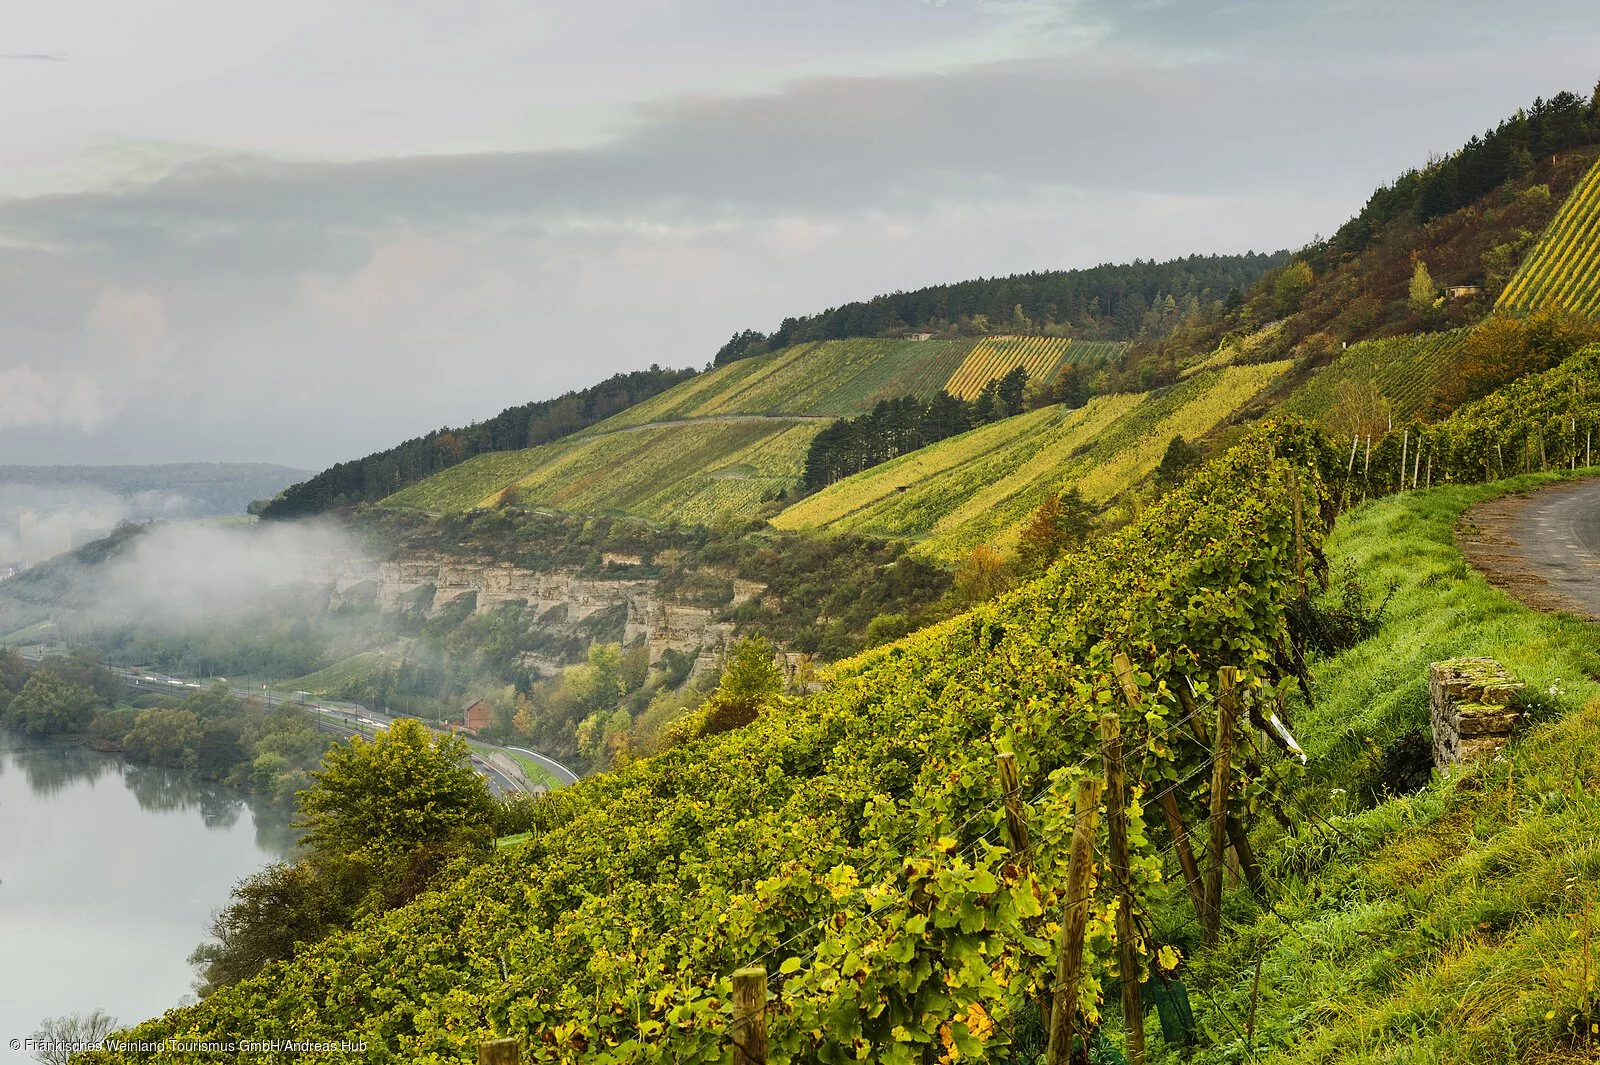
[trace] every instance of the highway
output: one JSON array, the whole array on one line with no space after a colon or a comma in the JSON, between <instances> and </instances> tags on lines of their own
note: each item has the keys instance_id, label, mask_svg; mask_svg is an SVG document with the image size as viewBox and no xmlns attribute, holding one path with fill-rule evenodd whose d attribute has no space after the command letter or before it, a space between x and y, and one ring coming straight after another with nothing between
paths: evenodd
<instances>
[{"instance_id":1,"label":"highway","mask_svg":"<svg viewBox=\"0 0 1600 1065\"><path fill-rule=\"evenodd\" d=\"M392 723L396 717L357 704L328 700L319 701L263 690L254 690L231 685L223 678L200 681L135 667L107 666L108 670L132 688L179 697L223 683L230 695L240 699L256 699L269 707L288 703L315 715L319 729L347 736L359 734L369 738ZM479 754L478 748L486 748L486 753L511 752L528 757L550 772L564 786L578 782L578 775L548 756L520 747L501 748L475 740L471 761L474 770L485 778L494 794L502 797L537 790L525 781L493 765ZM45 656L38 648L19 649L23 656L36 662Z\"/></svg>"}]
</instances>

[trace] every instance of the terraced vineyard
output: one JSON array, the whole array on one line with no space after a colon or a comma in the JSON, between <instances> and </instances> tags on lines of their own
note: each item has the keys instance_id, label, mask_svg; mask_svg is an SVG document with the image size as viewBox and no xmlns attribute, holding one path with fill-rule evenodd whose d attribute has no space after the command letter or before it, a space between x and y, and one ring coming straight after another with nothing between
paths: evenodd
<instances>
[{"instance_id":1,"label":"terraced vineyard","mask_svg":"<svg viewBox=\"0 0 1600 1065\"><path fill-rule=\"evenodd\" d=\"M383 505L439 512L457 512L511 502L585 512L621 512L659 520L700 521L752 515L766 501L788 490L798 480L811 439L827 423L817 420L753 418L744 420L704 421L574 437L538 448L479 456L388 498Z\"/></svg>"},{"instance_id":2,"label":"terraced vineyard","mask_svg":"<svg viewBox=\"0 0 1600 1065\"><path fill-rule=\"evenodd\" d=\"M999 378L1019 366L1023 367L1031 380L1051 381L1066 362L1078 362L1088 366L1098 366L1127 346L1118 342L1084 342L1060 338L1007 336L985 338L976 342L945 384L945 390L958 397L969 400L975 398L989 380Z\"/></svg>"},{"instance_id":3,"label":"terraced vineyard","mask_svg":"<svg viewBox=\"0 0 1600 1065\"><path fill-rule=\"evenodd\" d=\"M1339 358L1294 392L1283 404L1283 410L1326 423L1339 401L1341 386L1348 382L1371 382L1388 403L1396 423L1428 410L1443 379L1461 354L1469 329L1438 333L1400 336L1358 343L1341 354Z\"/></svg>"},{"instance_id":4,"label":"terraced vineyard","mask_svg":"<svg viewBox=\"0 0 1600 1065\"><path fill-rule=\"evenodd\" d=\"M1550 226L1499 298L1496 308L1517 314L1552 305L1592 317L1600 317L1600 164L1596 165L1572 192Z\"/></svg>"},{"instance_id":5,"label":"terraced vineyard","mask_svg":"<svg viewBox=\"0 0 1600 1065\"><path fill-rule=\"evenodd\" d=\"M778 528L844 530L920 539L920 550L941 557L956 558L982 542L1008 549L1026 518L1046 497L1075 483L1092 502L1106 502L1153 471L1173 434L1195 439L1208 433L1289 369L1289 361L1204 372L1160 396L1122 395L1098 398L1079 410L1067 412L1056 406L993 424L938 443L846 479L786 509L772 521Z\"/></svg>"},{"instance_id":6,"label":"terraced vineyard","mask_svg":"<svg viewBox=\"0 0 1600 1065\"><path fill-rule=\"evenodd\" d=\"M604 424L605 429L711 416L765 414L847 416L868 412L877 400L907 395L931 399L972 348L974 341L913 341L859 338L800 344L775 353L734 362L707 373L629 409Z\"/></svg>"}]
</instances>

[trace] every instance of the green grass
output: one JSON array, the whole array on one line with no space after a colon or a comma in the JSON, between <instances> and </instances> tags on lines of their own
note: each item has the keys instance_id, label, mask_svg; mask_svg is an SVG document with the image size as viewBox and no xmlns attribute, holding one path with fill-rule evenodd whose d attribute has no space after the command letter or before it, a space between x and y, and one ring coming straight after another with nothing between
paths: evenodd
<instances>
[{"instance_id":1,"label":"green grass","mask_svg":"<svg viewBox=\"0 0 1600 1065\"><path fill-rule=\"evenodd\" d=\"M1046 497L1075 484L1093 503L1107 503L1153 471L1173 434L1201 438L1250 401L1289 367L1286 362L1223 369L1199 374L1159 396L1122 395L1098 398L1074 412L1051 407L989 425L919 450L839 482L781 512L772 522L777 528L839 530L919 539L919 550L943 558L957 558L983 542L1008 550L1024 522Z\"/></svg>"},{"instance_id":2,"label":"green grass","mask_svg":"<svg viewBox=\"0 0 1600 1065\"><path fill-rule=\"evenodd\" d=\"M363 652L341 660L311 674L275 683L274 690L286 693L305 692L320 696L333 696L347 689L349 685L364 681L389 667L389 659L380 652Z\"/></svg>"},{"instance_id":3,"label":"green grass","mask_svg":"<svg viewBox=\"0 0 1600 1065\"><path fill-rule=\"evenodd\" d=\"M1332 559L1349 561L1374 589L1392 580L1397 588L1381 632L1356 647L1314 666L1316 709L1299 708L1293 726L1311 757L1310 804L1328 818L1327 826L1304 824L1300 839L1278 838L1265 849L1275 895L1273 912L1262 911L1237 890L1230 901L1231 936L1217 952L1197 957L1195 1005L1210 1042L1191 1062L1248 1061L1245 1045L1255 960L1262 959L1252 1047L1262 1061L1411 1063L1593 1061L1589 1025L1600 1022L1592 989L1600 968L1600 913L1593 912L1600 869L1600 629L1572 618L1533 613L1492 587L1467 565L1453 543L1452 526L1467 506L1498 493L1562 479L1550 474L1484 486L1410 493L1364 505L1342 519L1327 546ZM1431 661L1470 655L1493 656L1565 713L1534 727L1498 762L1452 772L1415 794L1356 811L1356 795L1374 767L1375 751L1412 728L1427 732L1426 673ZM1194 931L1169 911L1166 932L1175 939ZM1168 1047L1159 1060L1185 1060Z\"/></svg>"},{"instance_id":4,"label":"green grass","mask_svg":"<svg viewBox=\"0 0 1600 1065\"><path fill-rule=\"evenodd\" d=\"M499 753L509 757L519 764L530 782L536 785L542 785L551 791L563 786L562 782L546 768L536 761L515 751L491 746L469 738L468 745L478 751Z\"/></svg>"},{"instance_id":5,"label":"green grass","mask_svg":"<svg viewBox=\"0 0 1600 1065\"><path fill-rule=\"evenodd\" d=\"M825 422L775 420L694 422L572 438L528 450L479 456L410 487L384 501L387 506L455 513L510 501L572 511L625 513L662 521L710 522L722 518L751 517L769 500L789 490L799 479L810 442Z\"/></svg>"}]
</instances>

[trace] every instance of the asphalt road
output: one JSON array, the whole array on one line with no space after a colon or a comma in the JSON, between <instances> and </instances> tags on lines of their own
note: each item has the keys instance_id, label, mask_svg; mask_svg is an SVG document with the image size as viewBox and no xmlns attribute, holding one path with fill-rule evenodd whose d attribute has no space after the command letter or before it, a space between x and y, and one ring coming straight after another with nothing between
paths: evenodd
<instances>
[{"instance_id":1,"label":"asphalt road","mask_svg":"<svg viewBox=\"0 0 1600 1065\"><path fill-rule=\"evenodd\" d=\"M576 784L579 778L574 772L552 759L529 749L507 745L506 749L528 756L548 770L564 785Z\"/></svg>"},{"instance_id":2,"label":"asphalt road","mask_svg":"<svg viewBox=\"0 0 1600 1065\"><path fill-rule=\"evenodd\" d=\"M1532 494L1509 530L1527 564L1548 582L1550 590L1580 605L1590 617L1600 618L1600 479L1588 479L1575 484L1555 486Z\"/></svg>"},{"instance_id":3,"label":"asphalt road","mask_svg":"<svg viewBox=\"0 0 1600 1065\"><path fill-rule=\"evenodd\" d=\"M1466 556L1490 581L1535 609L1567 612L1600 622L1600 478L1586 478L1523 494L1500 497L1472 508L1465 517L1459 539Z\"/></svg>"},{"instance_id":4,"label":"asphalt road","mask_svg":"<svg viewBox=\"0 0 1600 1065\"><path fill-rule=\"evenodd\" d=\"M388 726L395 720L392 716L351 703L292 699L276 693L229 686L227 691L237 699L258 698L269 706L287 702L315 715L320 728L345 735L360 734L370 739L375 732ZM190 680L152 671L109 665L108 669L131 687L178 696L208 688L217 679ZM485 760L475 755L472 759L472 768L485 778L493 793L499 796L513 795L523 790L521 786ZM524 748L503 748L528 756L550 771L564 785L576 783L579 778L576 774L549 757ZM42 655L31 649L22 653L35 661Z\"/></svg>"}]
</instances>

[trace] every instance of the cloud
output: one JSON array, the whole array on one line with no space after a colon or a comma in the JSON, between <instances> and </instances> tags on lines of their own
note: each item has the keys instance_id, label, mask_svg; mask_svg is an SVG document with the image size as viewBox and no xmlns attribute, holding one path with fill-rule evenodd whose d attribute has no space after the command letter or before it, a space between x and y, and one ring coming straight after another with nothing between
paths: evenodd
<instances>
[{"instance_id":1,"label":"cloud","mask_svg":"<svg viewBox=\"0 0 1600 1065\"><path fill-rule=\"evenodd\" d=\"M322 465L641 365L702 365L728 333L883 291L991 274L1186 254L1295 246L1335 228L1382 182L1467 138L1538 95L1591 84L1599 36L1582 21L1589 4L1534 0L1514 17L1480 0L1441 13L1431 5L1271 3L1049 2L786 6L780 11L713 0L693 14L710 28L693 40L679 8L641 0L608 12L626 24L598 48L594 13L562 8L525 23L518 5L486 5L461 14L412 4L375 32L416 61L402 101L394 80L349 110L401 110L397 128L424 129L444 108L461 128L507 119L506 92L529 91L515 134L451 150L322 155L215 147L129 148L121 178L0 201L0 456L15 461L235 458ZM295 45L307 75L283 93L324 82L354 15L292 8L252 14L275 49ZM269 81L289 51L255 51L234 39L229 56ZM275 144L276 131L237 111L238 144ZM459 97L421 91L474 56ZM549 61L539 84L505 81L535 54ZM1490 65L1481 61L1484 35L1509 23ZM183 413L181 419L140 416L152 400ZM346 128L327 100L324 132ZM606 102L574 136L565 124Z\"/></svg>"},{"instance_id":2,"label":"cloud","mask_svg":"<svg viewBox=\"0 0 1600 1065\"><path fill-rule=\"evenodd\" d=\"M159 296L146 291L132 291L112 287L102 291L89 315L88 325L92 333L113 351L126 353L137 361L159 361L171 348L172 344L163 303Z\"/></svg>"},{"instance_id":3,"label":"cloud","mask_svg":"<svg viewBox=\"0 0 1600 1065\"><path fill-rule=\"evenodd\" d=\"M0 53L0 60L55 62L66 62L65 57L60 55L43 53Z\"/></svg>"},{"instance_id":4,"label":"cloud","mask_svg":"<svg viewBox=\"0 0 1600 1065\"><path fill-rule=\"evenodd\" d=\"M93 429L103 421L106 411L100 387L86 376L58 369L40 370L28 362L6 367L0 365L0 431L59 425L85 430Z\"/></svg>"},{"instance_id":5,"label":"cloud","mask_svg":"<svg viewBox=\"0 0 1600 1065\"><path fill-rule=\"evenodd\" d=\"M365 325L392 318L396 313L436 294L445 282L460 270L464 258L459 249L448 243L410 232L385 241L376 248L367 262L345 278L320 271L310 271L302 277L302 290L306 301L317 315L348 325Z\"/></svg>"}]
</instances>

